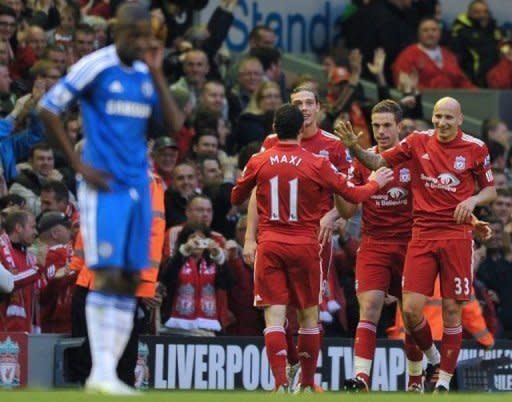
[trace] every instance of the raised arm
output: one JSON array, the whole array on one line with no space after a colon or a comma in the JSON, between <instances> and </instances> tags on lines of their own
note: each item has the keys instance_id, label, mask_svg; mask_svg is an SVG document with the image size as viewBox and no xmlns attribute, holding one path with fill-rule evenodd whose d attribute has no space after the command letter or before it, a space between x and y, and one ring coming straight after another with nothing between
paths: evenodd
<instances>
[{"instance_id":1,"label":"raised arm","mask_svg":"<svg viewBox=\"0 0 512 402\"><path fill-rule=\"evenodd\" d=\"M349 150L351 154L359 160L363 165L372 170L376 170L382 167L387 167L387 164L384 158L378 154L364 149L358 144L360 137L364 134L361 132L356 135L350 122L345 122L340 120L336 125L334 131L335 133L342 141Z\"/></svg>"}]
</instances>

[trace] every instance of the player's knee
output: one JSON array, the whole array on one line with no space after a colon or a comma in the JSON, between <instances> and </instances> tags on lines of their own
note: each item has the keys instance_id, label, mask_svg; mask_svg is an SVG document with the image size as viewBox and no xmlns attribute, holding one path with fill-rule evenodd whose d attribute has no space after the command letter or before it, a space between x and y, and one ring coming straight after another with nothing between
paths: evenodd
<instances>
[{"instance_id":1,"label":"player's knee","mask_svg":"<svg viewBox=\"0 0 512 402\"><path fill-rule=\"evenodd\" d=\"M407 328L411 329L415 327L420 324L423 318L423 308L419 308L414 304L404 304L403 309L403 319L405 324Z\"/></svg>"},{"instance_id":2,"label":"player's knee","mask_svg":"<svg viewBox=\"0 0 512 402\"><path fill-rule=\"evenodd\" d=\"M461 321L462 307L462 303L458 302L454 300L447 300L445 299L442 306L443 312L442 311L444 325L450 327L459 325Z\"/></svg>"},{"instance_id":3,"label":"player's knee","mask_svg":"<svg viewBox=\"0 0 512 402\"><path fill-rule=\"evenodd\" d=\"M360 319L370 321L376 323L379 321L380 316L382 307L382 303L377 300L368 300L363 304L361 304Z\"/></svg>"}]
</instances>

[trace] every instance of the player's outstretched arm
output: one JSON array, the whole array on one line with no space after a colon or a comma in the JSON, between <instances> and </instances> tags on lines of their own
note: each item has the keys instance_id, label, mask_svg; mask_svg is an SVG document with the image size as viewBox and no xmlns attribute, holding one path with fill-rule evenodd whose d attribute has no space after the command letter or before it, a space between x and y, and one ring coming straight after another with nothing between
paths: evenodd
<instances>
[{"instance_id":1,"label":"player's outstretched arm","mask_svg":"<svg viewBox=\"0 0 512 402\"><path fill-rule=\"evenodd\" d=\"M358 204L356 204L350 203L341 197L336 195L335 198L335 206L338 211L339 215L340 216L345 219L349 219L350 218L356 213L358 206Z\"/></svg>"},{"instance_id":2,"label":"player's outstretched arm","mask_svg":"<svg viewBox=\"0 0 512 402\"><path fill-rule=\"evenodd\" d=\"M361 131L357 136L354 132L350 122L344 122L340 120L336 125L334 129L335 134L340 138L345 145L350 151L352 155L356 157L363 165L372 170L376 170L382 167L387 167L387 164L384 158L378 154L365 150L359 145L359 140L363 134Z\"/></svg>"},{"instance_id":3,"label":"player's outstretched arm","mask_svg":"<svg viewBox=\"0 0 512 402\"><path fill-rule=\"evenodd\" d=\"M150 71L159 96L162 112L167 126L174 132L178 132L183 126L185 119L184 113L180 110L168 89L168 85L162 70L163 56L163 46L161 42L155 39L153 39L150 48L145 53L144 60Z\"/></svg>"}]
</instances>

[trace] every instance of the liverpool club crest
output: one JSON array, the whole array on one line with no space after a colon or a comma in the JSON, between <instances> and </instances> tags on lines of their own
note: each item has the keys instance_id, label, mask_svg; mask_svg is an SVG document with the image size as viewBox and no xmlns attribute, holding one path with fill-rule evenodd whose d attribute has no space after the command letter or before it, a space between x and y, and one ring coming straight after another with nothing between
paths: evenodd
<instances>
[{"instance_id":1,"label":"liverpool club crest","mask_svg":"<svg viewBox=\"0 0 512 402\"><path fill-rule=\"evenodd\" d=\"M464 170L465 168L465 164L466 162L465 157L461 156L458 156L455 158L454 167L457 170Z\"/></svg>"}]
</instances>

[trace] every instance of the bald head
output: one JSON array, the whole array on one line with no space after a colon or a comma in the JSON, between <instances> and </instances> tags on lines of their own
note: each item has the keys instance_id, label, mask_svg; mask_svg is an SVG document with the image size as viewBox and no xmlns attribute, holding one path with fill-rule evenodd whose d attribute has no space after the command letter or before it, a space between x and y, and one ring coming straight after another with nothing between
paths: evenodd
<instances>
[{"instance_id":1,"label":"bald head","mask_svg":"<svg viewBox=\"0 0 512 402\"><path fill-rule=\"evenodd\" d=\"M453 110L454 113L461 113L461 106L459 102L455 99L451 97L444 97L439 100L436 103L434 107L434 111L436 108L447 108Z\"/></svg>"},{"instance_id":2,"label":"bald head","mask_svg":"<svg viewBox=\"0 0 512 402\"><path fill-rule=\"evenodd\" d=\"M460 103L456 99L449 97L442 98L435 104L432 117L432 122L436 130L437 137L440 142L448 142L454 139L457 135L459 128L462 124L463 120L463 116Z\"/></svg>"}]
</instances>

